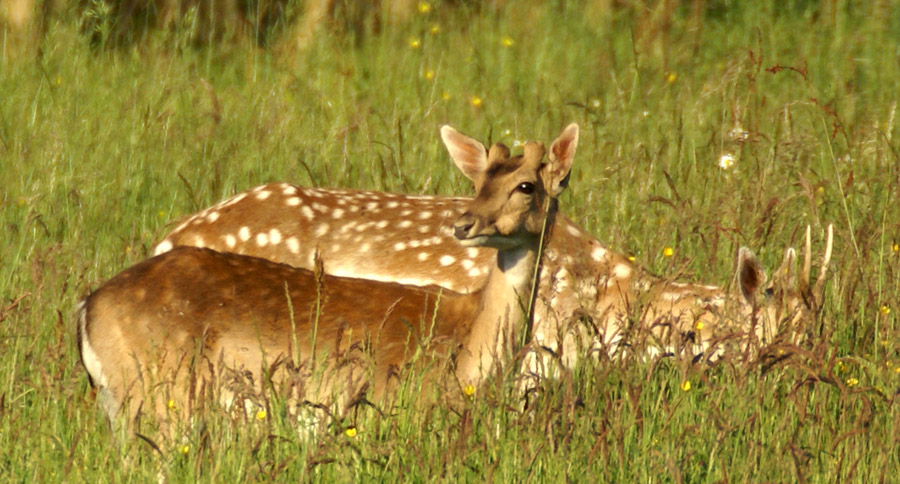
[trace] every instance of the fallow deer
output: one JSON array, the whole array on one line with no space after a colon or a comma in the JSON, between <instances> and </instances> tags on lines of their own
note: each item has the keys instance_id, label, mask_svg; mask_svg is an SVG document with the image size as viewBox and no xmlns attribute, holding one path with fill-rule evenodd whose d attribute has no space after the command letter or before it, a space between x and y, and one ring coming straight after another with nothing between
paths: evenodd
<instances>
[{"instance_id":1,"label":"fallow deer","mask_svg":"<svg viewBox=\"0 0 900 484\"><path fill-rule=\"evenodd\" d=\"M243 192L186 218L154 248L157 255L179 246L195 246L265 258L299 267L312 268L316 254L321 256L328 274L423 286L434 285L460 292L472 292L484 286L495 254L492 248L463 247L454 240L448 222L461 215L470 199L461 197L419 196L344 189L305 188L285 183L271 183ZM741 248L734 295L717 286L672 281L649 274L623 255L615 253L560 212L554 236L545 248L534 311L533 332L534 348L557 359L568 368L587 351L618 352L636 329L649 333L651 346L667 352L717 353L709 349L728 338L752 336L769 343L780 325L777 312L782 308L796 307L796 301L815 309L821 305L822 291L789 300L760 297L763 292L800 296L803 292L790 277L773 279L778 288L760 286L766 276L750 250ZM453 161L487 150L481 143L471 140L449 149ZM831 251L831 230L829 226L826 251L817 288L823 288ZM585 318L592 323L589 328L577 328ZM535 371L533 354L526 368ZM807 265L804 280L810 279Z\"/></svg>"},{"instance_id":2,"label":"fallow deer","mask_svg":"<svg viewBox=\"0 0 900 484\"><path fill-rule=\"evenodd\" d=\"M266 382L303 389L294 401L344 399L373 367L374 394L384 393L393 371L409 362L420 341L435 341L429 351L455 354L453 383L475 387L494 367L497 359L509 356L526 309L544 223L554 232L556 198L565 188L577 144L578 127L573 123L553 143L545 163L543 145L527 142L523 155L512 157L505 145L494 145L489 152L469 149L473 141L445 125L440 132L457 165L475 181L477 195L452 225L454 236L465 246L495 248L495 260L485 275L488 280L478 291L462 294L439 288L417 288L394 283L337 277L256 258L193 247L178 247L131 267L104 284L81 303L79 310L79 340L82 359L111 423L121 412L132 420L142 406L164 420L168 407L191 409L214 390L225 402L240 393L239 386L259 393ZM288 369L306 368L325 358L334 370L324 375L316 389ZM373 365L366 365L347 355L362 348ZM268 231L269 243L278 244L277 236ZM427 218L424 211L411 216Z\"/></svg>"}]
</instances>

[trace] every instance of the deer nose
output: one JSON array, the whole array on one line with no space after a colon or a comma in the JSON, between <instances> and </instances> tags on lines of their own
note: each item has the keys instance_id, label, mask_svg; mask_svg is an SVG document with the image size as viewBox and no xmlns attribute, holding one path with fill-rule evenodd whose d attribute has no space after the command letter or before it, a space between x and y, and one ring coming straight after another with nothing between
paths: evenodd
<instances>
[{"instance_id":1,"label":"deer nose","mask_svg":"<svg viewBox=\"0 0 900 484\"><path fill-rule=\"evenodd\" d=\"M471 231L475 225L474 217L467 213L458 219L454 224L454 234L457 239L463 240L468 238Z\"/></svg>"}]
</instances>

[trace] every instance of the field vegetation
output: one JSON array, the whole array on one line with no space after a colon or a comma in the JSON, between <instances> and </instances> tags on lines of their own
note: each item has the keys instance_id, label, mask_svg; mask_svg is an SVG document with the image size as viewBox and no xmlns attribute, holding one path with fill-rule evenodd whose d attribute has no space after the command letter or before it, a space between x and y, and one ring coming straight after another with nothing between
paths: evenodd
<instances>
[{"instance_id":1,"label":"field vegetation","mask_svg":"<svg viewBox=\"0 0 900 484\"><path fill-rule=\"evenodd\" d=\"M9 482L149 482L162 475L172 482L336 481L341 482L890 482L900 475L900 145L896 108L900 96L900 3L839 0L544 2L510 0L489 5L435 0L418 3L403 21L377 20L378 11L333 16L305 46L295 40L300 7L289 2L261 35L197 21L202 12L186 9L175 22L121 37L102 1L57 5L37 37L4 35L0 40L0 478ZM141 438L113 440L79 360L72 309L85 294L147 254L179 218L260 183L274 181L428 194L470 194L470 184L456 172L439 140L438 127L446 122L486 142L548 141L573 120L581 125L581 140L563 210L613 250L629 254L653 272L681 280L730 285L737 247L750 246L771 272L788 246L800 247L807 224L819 254L827 223L835 225L835 249L824 310L808 329L810 339L773 362L740 357L712 365L677 357L597 359L543 384L525 408L515 391L513 368L462 404L417 406L422 389L413 376L390 409L361 404L335 417L315 440L304 439L275 396L269 409L246 418L213 411L179 441L158 449Z\"/></svg>"}]
</instances>

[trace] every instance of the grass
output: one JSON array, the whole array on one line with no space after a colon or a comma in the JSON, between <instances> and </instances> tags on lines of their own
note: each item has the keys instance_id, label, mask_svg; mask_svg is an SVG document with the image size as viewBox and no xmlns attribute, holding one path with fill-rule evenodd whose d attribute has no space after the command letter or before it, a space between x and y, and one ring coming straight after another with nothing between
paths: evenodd
<instances>
[{"instance_id":1,"label":"grass","mask_svg":"<svg viewBox=\"0 0 900 484\"><path fill-rule=\"evenodd\" d=\"M197 46L177 30L117 48L90 45L67 10L52 19L38 59L27 47L4 45L0 69L0 223L0 450L0 476L11 482L146 482L163 473L172 483L276 480L376 481L809 482L889 482L900 470L900 331L896 322L900 309L900 172L896 115L900 19L886 6L842 2L709 2L699 13L690 5L637 4L598 11L579 1L550 4L513 1L479 14L441 2L402 25L358 38L325 31L306 52L252 46L248 40ZM112 441L78 360L73 309L79 297L145 256L176 219L267 180L444 195L470 193L438 142L437 127L446 122L484 141L549 140L571 120L583 126L578 155L563 210L614 250L631 254L656 273L707 283L729 284L737 247L751 246L771 271L787 246L801 246L804 226L811 224L820 252L826 223L836 226L836 249L825 309L807 349L765 371L754 362L732 361L710 366L672 359L588 362L557 380L544 382L529 409L522 411L507 382L495 381L463 406L419 408L402 392L397 407L383 415L367 407L355 409L313 444L303 441L275 405L263 420L233 420L217 413L161 458L140 440ZM736 160L728 171L717 166L724 153Z\"/></svg>"}]
</instances>

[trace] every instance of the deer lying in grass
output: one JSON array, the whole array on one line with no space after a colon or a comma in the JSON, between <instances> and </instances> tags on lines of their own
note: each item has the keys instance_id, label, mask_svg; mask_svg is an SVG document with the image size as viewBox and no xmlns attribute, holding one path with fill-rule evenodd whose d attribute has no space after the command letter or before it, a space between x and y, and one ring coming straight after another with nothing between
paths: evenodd
<instances>
[{"instance_id":1,"label":"deer lying in grass","mask_svg":"<svg viewBox=\"0 0 900 484\"><path fill-rule=\"evenodd\" d=\"M809 281L809 264L801 278L780 276L765 286L766 276L750 250L742 248L739 253L735 295L719 287L671 281L648 274L625 257L610 250L562 214L558 215L555 233L545 248L534 311L533 348L568 367L587 352L605 351L615 355L640 332L648 333L650 346L663 351L715 355L724 341L749 337L770 343L787 320L787 309L816 309L821 306L832 241L830 226L819 280L813 293L796 281ZM463 247L453 239L448 223L464 211L468 198L421 196L341 189L304 188L284 183L274 183L250 189L186 218L154 248L157 255L179 246L207 247L219 251L251 255L299 267L312 268L316 253L322 256L328 274L422 286L435 285L459 292L472 292L484 286L495 254L492 248ZM487 151L480 142L469 140L460 144L447 144L453 161ZM528 372L540 371L533 355L529 356ZM769 293L785 296L780 298L764 297ZM791 269L786 264L778 273Z\"/></svg>"},{"instance_id":2,"label":"deer lying in grass","mask_svg":"<svg viewBox=\"0 0 900 484\"><path fill-rule=\"evenodd\" d=\"M120 273L86 298L79 307L79 337L82 360L94 384L98 386L101 403L113 423L121 412L133 419L143 405L163 421L170 407L191 409L214 394L228 402L246 388L258 393L271 382L278 388L293 386L296 401L346 400L373 367L374 393L383 394L393 373L411 360L421 341L434 341L437 353L454 353L455 380L463 388L476 386L493 368L497 359L510 356L513 338L524 318L544 224L553 227L556 199L565 187L577 143L578 126L569 125L551 146L546 163L542 144L526 143L523 155L512 157L504 145L494 145L489 152L468 149L471 140L447 126L440 131L458 166L475 180L477 195L452 225L453 234L464 246L495 248L495 261L487 271L487 282L478 290L465 295L438 288L417 288L394 283L336 277L256 258L193 247L179 247L138 264ZM291 369L308 368L325 358L333 369L318 380L320 387L292 376ZM368 365L349 355L360 350L371 358ZM425 210L413 216L424 218Z\"/></svg>"}]
</instances>

